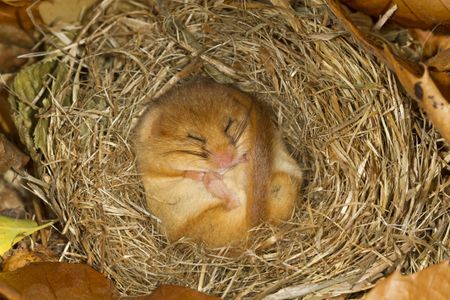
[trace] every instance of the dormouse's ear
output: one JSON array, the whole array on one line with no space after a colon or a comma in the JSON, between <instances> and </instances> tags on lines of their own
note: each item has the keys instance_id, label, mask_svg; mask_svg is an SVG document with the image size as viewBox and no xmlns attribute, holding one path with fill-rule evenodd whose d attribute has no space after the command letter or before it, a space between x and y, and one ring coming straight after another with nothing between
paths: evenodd
<instances>
[{"instance_id":1,"label":"dormouse's ear","mask_svg":"<svg viewBox=\"0 0 450 300\"><path fill-rule=\"evenodd\" d=\"M161 110L156 107L150 107L141 117L140 123L138 125L138 129L137 131L139 136L143 138L154 137L158 137L161 133L162 130L161 125Z\"/></svg>"},{"instance_id":2,"label":"dormouse's ear","mask_svg":"<svg viewBox=\"0 0 450 300\"><path fill-rule=\"evenodd\" d=\"M228 91L233 100L242 105L248 110L250 110L252 106L252 100L251 96L245 93L235 89L232 89Z\"/></svg>"}]
</instances>

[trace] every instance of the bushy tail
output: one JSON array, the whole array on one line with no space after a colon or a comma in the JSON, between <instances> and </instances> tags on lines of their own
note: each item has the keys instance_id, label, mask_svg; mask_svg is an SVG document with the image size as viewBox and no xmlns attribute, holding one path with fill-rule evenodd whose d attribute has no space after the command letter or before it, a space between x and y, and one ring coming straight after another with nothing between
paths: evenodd
<instances>
[{"instance_id":1,"label":"bushy tail","mask_svg":"<svg viewBox=\"0 0 450 300\"><path fill-rule=\"evenodd\" d=\"M270 115L265 107L261 103L254 102L251 113L251 126L253 126L254 137L254 147L251 152L251 173L254 177L249 180L250 195L252 195L252 199L250 199L249 212L251 226L254 226L258 224L266 218L266 207L269 191L272 162L272 143L274 136L274 129L270 119Z\"/></svg>"}]
</instances>

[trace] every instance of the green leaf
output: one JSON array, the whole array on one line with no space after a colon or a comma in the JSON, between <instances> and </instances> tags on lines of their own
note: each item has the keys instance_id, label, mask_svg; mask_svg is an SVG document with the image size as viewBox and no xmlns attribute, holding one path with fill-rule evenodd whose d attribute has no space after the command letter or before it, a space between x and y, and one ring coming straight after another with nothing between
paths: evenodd
<instances>
[{"instance_id":1,"label":"green leaf","mask_svg":"<svg viewBox=\"0 0 450 300\"><path fill-rule=\"evenodd\" d=\"M34 129L33 135L34 139L34 145L35 149L39 149L43 153L46 158L47 156L47 135L49 123L49 119L43 118L40 119L39 118ZM44 99L42 104L45 109L46 109L50 106L47 99Z\"/></svg>"},{"instance_id":2,"label":"green leaf","mask_svg":"<svg viewBox=\"0 0 450 300\"><path fill-rule=\"evenodd\" d=\"M43 90L48 83L46 83L51 73L55 68L57 61L48 59L34 64L22 69L16 76L12 87L13 91L10 95L9 99L11 107L13 118L15 124L22 142L26 147L31 157L35 161L39 161L40 156L35 147L33 135L38 120L35 115L42 106L42 102L45 94ZM44 143L44 138L42 135L44 128L41 126L39 142Z\"/></svg>"},{"instance_id":3,"label":"green leaf","mask_svg":"<svg viewBox=\"0 0 450 300\"><path fill-rule=\"evenodd\" d=\"M12 247L16 243L23 239L25 237L32 234L36 231L47 227L56 221L52 221L47 223L39 226L35 221L31 220L8 218L10 217L0 216L0 255L2 255Z\"/></svg>"},{"instance_id":4,"label":"green leaf","mask_svg":"<svg viewBox=\"0 0 450 300\"><path fill-rule=\"evenodd\" d=\"M66 63L60 61L55 57L49 56L41 61L29 66L23 68L15 77L9 99L12 113L12 117L18 131L21 140L33 161L40 162L42 153L46 157L47 140L49 121L48 117L40 117L47 113L52 107L52 101L59 101L60 106L67 106L70 102L70 94L64 93L63 85L68 83L68 67Z\"/></svg>"}]
</instances>

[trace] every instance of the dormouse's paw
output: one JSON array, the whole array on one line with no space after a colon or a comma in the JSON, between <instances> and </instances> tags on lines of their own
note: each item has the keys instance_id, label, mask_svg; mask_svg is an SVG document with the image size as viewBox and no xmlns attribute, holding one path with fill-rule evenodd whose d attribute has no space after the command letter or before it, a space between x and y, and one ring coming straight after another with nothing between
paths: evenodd
<instances>
[{"instance_id":1,"label":"dormouse's paw","mask_svg":"<svg viewBox=\"0 0 450 300\"><path fill-rule=\"evenodd\" d=\"M237 164L248 162L248 157L247 153L245 153L238 159Z\"/></svg>"},{"instance_id":2,"label":"dormouse's paw","mask_svg":"<svg viewBox=\"0 0 450 300\"><path fill-rule=\"evenodd\" d=\"M224 206L226 210L231 210L237 208L241 205L240 201L236 193L233 192L235 191L229 190L229 194L227 199L226 197L224 200Z\"/></svg>"},{"instance_id":3,"label":"dormouse's paw","mask_svg":"<svg viewBox=\"0 0 450 300\"><path fill-rule=\"evenodd\" d=\"M187 178L191 179L195 181L203 181L205 174L205 172L199 171L185 171L184 173L184 177Z\"/></svg>"},{"instance_id":4,"label":"dormouse's paw","mask_svg":"<svg viewBox=\"0 0 450 300\"><path fill-rule=\"evenodd\" d=\"M247 153L244 153L244 154L234 160L233 161L231 164L226 167L218 169L217 172L218 174L223 175L238 165L242 163L244 163L248 162L248 157Z\"/></svg>"},{"instance_id":5,"label":"dormouse's paw","mask_svg":"<svg viewBox=\"0 0 450 300\"><path fill-rule=\"evenodd\" d=\"M222 175L216 172L211 172L213 171L205 173L204 178L203 176L203 181L205 185L206 186L210 184L212 182L218 181L222 181Z\"/></svg>"},{"instance_id":6,"label":"dormouse's paw","mask_svg":"<svg viewBox=\"0 0 450 300\"><path fill-rule=\"evenodd\" d=\"M207 172L203 178L203 182L207 190L214 196L222 200L224 204L225 209L230 210L236 208L240 206L240 201L235 192L227 187L223 181L221 175L215 172Z\"/></svg>"}]
</instances>

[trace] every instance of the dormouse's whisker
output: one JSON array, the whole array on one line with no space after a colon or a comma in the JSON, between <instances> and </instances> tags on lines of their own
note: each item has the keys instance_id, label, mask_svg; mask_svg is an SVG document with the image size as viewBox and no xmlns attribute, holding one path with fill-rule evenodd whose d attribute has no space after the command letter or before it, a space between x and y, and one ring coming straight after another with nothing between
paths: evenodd
<instances>
[{"instance_id":1,"label":"dormouse's whisker","mask_svg":"<svg viewBox=\"0 0 450 300\"><path fill-rule=\"evenodd\" d=\"M235 134L234 139L235 143L239 140L244 132L248 125L248 123L249 117L247 116L243 121L239 123L238 129L236 135Z\"/></svg>"},{"instance_id":2,"label":"dormouse's whisker","mask_svg":"<svg viewBox=\"0 0 450 300\"><path fill-rule=\"evenodd\" d=\"M165 152L165 154L182 153L197 156L205 159L209 156L207 154L203 152L190 150L178 149L179 150L174 150Z\"/></svg>"},{"instance_id":3,"label":"dormouse's whisker","mask_svg":"<svg viewBox=\"0 0 450 300\"><path fill-rule=\"evenodd\" d=\"M204 147L200 148L203 149L201 150L207 153L207 154L212 155L212 152L206 148Z\"/></svg>"}]
</instances>

